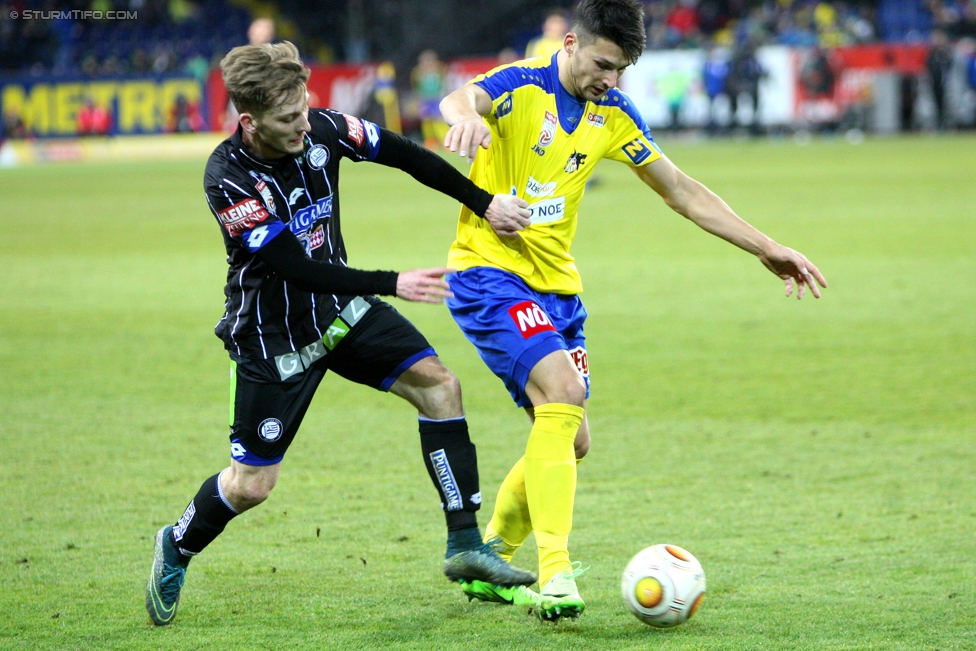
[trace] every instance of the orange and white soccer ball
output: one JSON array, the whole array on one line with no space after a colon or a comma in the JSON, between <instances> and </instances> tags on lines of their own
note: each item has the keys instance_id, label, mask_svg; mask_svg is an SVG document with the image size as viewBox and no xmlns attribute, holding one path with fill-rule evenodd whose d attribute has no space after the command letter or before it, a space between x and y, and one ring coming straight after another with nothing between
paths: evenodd
<instances>
[{"instance_id":1,"label":"orange and white soccer ball","mask_svg":"<svg viewBox=\"0 0 976 651\"><path fill-rule=\"evenodd\" d=\"M624 601L633 614L644 623L660 628L667 628L679 625L694 615L702 603L706 588L705 574L700 563L692 554L678 546L669 544L657 544L641 551L628 564L622 576L622 594Z\"/></svg>"}]
</instances>

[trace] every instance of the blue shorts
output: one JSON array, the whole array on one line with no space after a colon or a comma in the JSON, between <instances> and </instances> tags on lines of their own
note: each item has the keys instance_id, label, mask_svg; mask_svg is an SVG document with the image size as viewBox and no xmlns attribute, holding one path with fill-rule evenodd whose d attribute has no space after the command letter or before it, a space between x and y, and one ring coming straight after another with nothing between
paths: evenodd
<instances>
[{"instance_id":1,"label":"blue shorts","mask_svg":"<svg viewBox=\"0 0 976 651\"><path fill-rule=\"evenodd\" d=\"M454 297L447 300L447 306L466 337L475 345L486 364L504 383L519 407L533 406L524 392L531 369L543 358L556 350L568 350L586 384L588 398L590 385L583 327L587 314L579 296L541 293L532 289L517 275L491 267L476 267L448 275L448 281Z\"/></svg>"}]
</instances>

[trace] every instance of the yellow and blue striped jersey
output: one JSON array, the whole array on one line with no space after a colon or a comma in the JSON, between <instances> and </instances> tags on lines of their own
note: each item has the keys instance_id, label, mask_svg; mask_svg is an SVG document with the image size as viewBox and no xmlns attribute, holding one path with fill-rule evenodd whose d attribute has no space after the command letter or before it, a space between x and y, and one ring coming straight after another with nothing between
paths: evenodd
<instances>
[{"instance_id":1,"label":"yellow and blue striped jersey","mask_svg":"<svg viewBox=\"0 0 976 651\"><path fill-rule=\"evenodd\" d=\"M599 159L608 158L634 166L643 166L663 156L639 112L626 94L614 88L595 103L574 98L559 82L555 54L551 59L537 58L501 66L472 80L492 98L492 111L485 119L493 134L489 150L479 150L469 176L473 182L493 194L509 193L518 195L530 204L531 225L516 236L499 238L486 221L464 206L461 211L456 239L449 252L448 266L460 270L481 266L496 267L518 275L535 291L562 294L580 294L583 285L570 250L577 226L577 213L587 180Z\"/></svg>"}]
</instances>

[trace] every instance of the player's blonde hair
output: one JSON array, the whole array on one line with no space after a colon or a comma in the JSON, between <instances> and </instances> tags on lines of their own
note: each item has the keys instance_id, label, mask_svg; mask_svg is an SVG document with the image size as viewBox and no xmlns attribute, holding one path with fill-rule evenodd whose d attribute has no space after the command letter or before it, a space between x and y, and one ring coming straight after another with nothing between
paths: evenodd
<instances>
[{"instance_id":1,"label":"player's blonde hair","mask_svg":"<svg viewBox=\"0 0 976 651\"><path fill-rule=\"evenodd\" d=\"M221 61L222 77L232 102L239 112L261 115L281 103L289 100L298 92L304 90L311 72L301 61L298 50L292 43L285 41L277 44L250 45L240 46L231 50Z\"/></svg>"}]
</instances>

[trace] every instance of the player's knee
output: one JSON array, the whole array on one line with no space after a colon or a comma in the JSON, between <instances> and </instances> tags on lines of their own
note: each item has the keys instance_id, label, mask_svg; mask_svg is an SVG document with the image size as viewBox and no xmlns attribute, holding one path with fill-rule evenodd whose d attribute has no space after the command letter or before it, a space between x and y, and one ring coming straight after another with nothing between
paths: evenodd
<instances>
[{"instance_id":1,"label":"player's knee","mask_svg":"<svg viewBox=\"0 0 976 651\"><path fill-rule=\"evenodd\" d=\"M560 378L547 393L550 402L556 402L580 406L584 405L586 397L586 384L582 377L576 373L571 374L567 374Z\"/></svg>"},{"instance_id":2,"label":"player's knee","mask_svg":"<svg viewBox=\"0 0 976 651\"><path fill-rule=\"evenodd\" d=\"M437 412L450 411L457 411L461 405L461 389L460 382L456 375L441 364L430 364L425 372L426 378L425 386L422 391L424 401L430 409Z\"/></svg>"},{"instance_id":3,"label":"player's knee","mask_svg":"<svg viewBox=\"0 0 976 651\"><path fill-rule=\"evenodd\" d=\"M461 388L460 381L454 373L445 367L441 366L442 372L439 378L439 385L444 401L459 401L461 396Z\"/></svg>"},{"instance_id":4,"label":"player's knee","mask_svg":"<svg viewBox=\"0 0 976 651\"><path fill-rule=\"evenodd\" d=\"M227 498L240 513L260 504L265 501L276 484L276 475L258 474L236 477L227 491Z\"/></svg>"}]
</instances>

